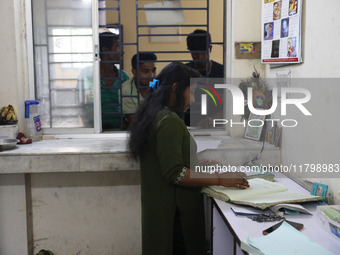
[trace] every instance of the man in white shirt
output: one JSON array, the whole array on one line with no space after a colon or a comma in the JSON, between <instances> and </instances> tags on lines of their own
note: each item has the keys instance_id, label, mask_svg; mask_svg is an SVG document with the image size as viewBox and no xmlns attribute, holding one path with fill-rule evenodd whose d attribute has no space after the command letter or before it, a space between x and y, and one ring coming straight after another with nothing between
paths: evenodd
<instances>
[{"instance_id":1,"label":"man in white shirt","mask_svg":"<svg viewBox=\"0 0 340 255\"><path fill-rule=\"evenodd\" d=\"M136 111L137 111L139 104L144 98L149 87L149 82L153 80L156 75L156 67L154 63L157 59L156 55L152 53L139 53L137 62L137 54L134 55L131 61L133 77L128 80L122 84L122 111L125 116L125 125L127 129L130 124ZM139 81L139 86L137 86L137 81ZM138 65L138 71L136 70Z\"/></svg>"}]
</instances>

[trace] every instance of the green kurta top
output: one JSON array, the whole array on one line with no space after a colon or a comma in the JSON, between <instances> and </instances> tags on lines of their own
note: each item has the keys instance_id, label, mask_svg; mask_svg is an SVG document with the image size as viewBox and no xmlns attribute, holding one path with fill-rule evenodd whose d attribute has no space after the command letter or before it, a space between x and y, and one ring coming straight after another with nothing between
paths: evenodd
<instances>
[{"instance_id":1,"label":"green kurta top","mask_svg":"<svg viewBox=\"0 0 340 255\"><path fill-rule=\"evenodd\" d=\"M174 184L177 177L181 172L184 167L190 168L190 144L196 148L196 145L189 133L182 119L175 113L166 108L158 112L148 139L148 143L144 154L140 156L141 174L142 214L142 245L143 255L150 255L154 254L161 255L173 255L173 227L176 208L179 212L186 247L187 255L196 255L205 254L204 219L204 211L202 194L200 193L201 187L185 187Z\"/></svg>"}]
</instances>

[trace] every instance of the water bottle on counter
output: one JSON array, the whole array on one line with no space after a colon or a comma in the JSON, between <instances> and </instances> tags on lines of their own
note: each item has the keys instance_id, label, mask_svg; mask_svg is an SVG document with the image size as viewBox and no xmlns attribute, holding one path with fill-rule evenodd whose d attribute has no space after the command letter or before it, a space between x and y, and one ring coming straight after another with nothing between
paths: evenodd
<instances>
[{"instance_id":1,"label":"water bottle on counter","mask_svg":"<svg viewBox=\"0 0 340 255\"><path fill-rule=\"evenodd\" d=\"M27 137L32 139L33 143L35 141L40 141L42 138L42 130L40 117L39 102L40 101L34 100L28 100L26 101L25 102L25 118L27 126Z\"/></svg>"}]
</instances>

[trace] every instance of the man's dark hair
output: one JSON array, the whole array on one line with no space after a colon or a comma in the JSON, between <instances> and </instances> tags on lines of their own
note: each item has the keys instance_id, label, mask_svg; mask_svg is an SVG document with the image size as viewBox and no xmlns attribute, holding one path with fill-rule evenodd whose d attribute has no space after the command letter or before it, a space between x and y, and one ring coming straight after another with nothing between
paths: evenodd
<instances>
[{"instance_id":1,"label":"man's dark hair","mask_svg":"<svg viewBox=\"0 0 340 255\"><path fill-rule=\"evenodd\" d=\"M187 46L190 51L204 51L208 49L211 43L211 38L210 34L206 31L205 30L197 29L192 33L188 35L187 40Z\"/></svg>"},{"instance_id":2,"label":"man's dark hair","mask_svg":"<svg viewBox=\"0 0 340 255\"><path fill-rule=\"evenodd\" d=\"M100 33L99 36L100 52L102 52L104 47L108 49L111 49L114 43L118 42L119 38L120 37L116 34L109 32L102 32L104 33Z\"/></svg>"},{"instance_id":3,"label":"man's dark hair","mask_svg":"<svg viewBox=\"0 0 340 255\"><path fill-rule=\"evenodd\" d=\"M153 53L138 53L139 57L139 61L153 61L153 62L157 60L157 58L155 54ZM132 57L131 62L131 64L133 69L137 69L137 54L136 54ZM140 62L139 65L143 64L145 62Z\"/></svg>"}]
</instances>

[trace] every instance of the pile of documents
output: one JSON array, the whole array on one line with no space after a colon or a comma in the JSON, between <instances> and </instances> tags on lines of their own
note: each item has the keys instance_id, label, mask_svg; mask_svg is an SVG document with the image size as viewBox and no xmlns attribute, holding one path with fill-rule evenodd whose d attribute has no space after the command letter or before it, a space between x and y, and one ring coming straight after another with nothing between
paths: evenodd
<instances>
[{"instance_id":1,"label":"pile of documents","mask_svg":"<svg viewBox=\"0 0 340 255\"><path fill-rule=\"evenodd\" d=\"M309 255L335 255L316 243L287 223L283 222L280 227L271 233L267 235L259 237L251 238L248 237L247 242L241 242L241 249L247 252L252 255L286 255L290 254Z\"/></svg>"}]
</instances>

